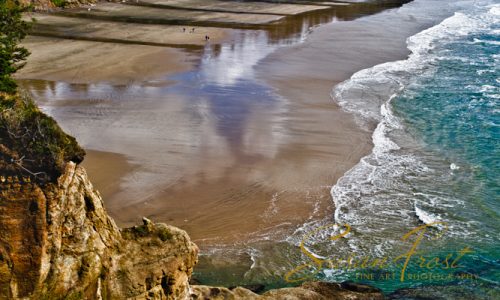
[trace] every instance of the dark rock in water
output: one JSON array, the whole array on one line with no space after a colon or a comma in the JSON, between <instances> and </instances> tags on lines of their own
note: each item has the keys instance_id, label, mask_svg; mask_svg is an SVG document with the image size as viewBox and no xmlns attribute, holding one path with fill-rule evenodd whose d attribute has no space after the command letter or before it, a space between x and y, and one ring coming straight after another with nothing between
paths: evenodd
<instances>
[{"instance_id":1,"label":"dark rock in water","mask_svg":"<svg viewBox=\"0 0 500 300\"><path fill-rule=\"evenodd\" d=\"M385 299L384 295L380 289L370 286L362 284L351 282L336 283L326 282L306 282L301 287L305 289L313 291L319 294L326 299Z\"/></svg>"},{"instance_id":2,"label":"dark rock in water","mask_svg":"<svg viewBox=\"0 0 500 300\"><path fill-rule=\"evenodd\" d=\"M231 299L240 300L254 299L261 300L282 299L305 300L332 300L336 299L341 300L381 300L385 298L382 292L378 289L370 286L348 282L348 283L312 282L307 282L298 287L276 289L268 291L260 296L247 287L217 288L217 292L213 287L203 286L192 286L192 293L191 297L194 299L213 299L215 291L218 299Z\"/></svg>"},{"instance_id":3,"label":"dark rock in water","mask_svg":"<svg viewBox=\"0 0 500 300\"><path fill-rule=\"evenodd\" d=\"M255 293L262 293L265 289L265 285L261 284L252 284L248 285L244 285L240 286L251 291ZM230 290L232 290L236 288L238 286L236 286L229 287Z\"/></svg>"},{"instance_id":4,"label":"dark rock in water","mask_svg":"<svg viewBox=\"0 0 500 300\"><path fill-rule=\"evenodd\" d=\"M388 295L388 299L409 300L446 300L450 299L457 300L485 300L500 299L500 291L497 285L493 283L468 281L466 283L462 282L453 284L439 285L428 285L415 288L410 288L400 289Z\"/></svg>"},{"instance_id":5,"label":"dark rock in water","mask_svg":"<svg viewBox=\"0 0 500 300\"><path fill-rule=\"evenodd\" d=\"M361 293L377 293L381 292L381 290L377 288L367 285L357 283L350 281L345 281L340 284L341 288L351 291Z\"/></svg>"}]
</instances>

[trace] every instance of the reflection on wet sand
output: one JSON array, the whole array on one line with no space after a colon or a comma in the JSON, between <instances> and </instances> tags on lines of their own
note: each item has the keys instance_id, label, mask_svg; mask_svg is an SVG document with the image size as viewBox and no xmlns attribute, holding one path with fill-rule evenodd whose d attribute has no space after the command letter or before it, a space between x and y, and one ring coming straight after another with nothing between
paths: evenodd
<instances>
[{"instance_id":1,"label":"reflection on wet sand","mask_svg":"<svg viewBox=\"0 0 500 300\"><path fill-rule=\"evenodd\" d=\"M124 173L111 168L99 167L104 157L98 152L90 152L86 160L91 178L97 173L95 185L104 192L105 205L120 225L134 224L144 216L185 228L201 247L273 235L283 235L312 218L318 218L332 214L329 187L367 152L370 146L368 134L360 130L349 116L337 109L331 101L328 90L334 82L315 80L315 69L305 70L297 80L310 83L303 88L293 81L279 87L279 93L256 75L256 69L264 58L281 47L301 44L313 26L338 20L351 19L364 14L377 12L388 6L368 4L364 6L359 4L305 14L285 20L275 26L232 31L230 40L219 44L207 44L198 58L196 48L185 50L193 56L189 70L166 76L157 76L130 84L74 84L61 81L23 80L22 85L31 91L44 110L52 116L87 149L121 154L135 167ZM289 98L278 95L293 93L303 100L291 103ZM119 181L119 189L106 187L114 181ZM113 156L108 153L106 159L112 160Z\"/></svg>"}]
</instances>

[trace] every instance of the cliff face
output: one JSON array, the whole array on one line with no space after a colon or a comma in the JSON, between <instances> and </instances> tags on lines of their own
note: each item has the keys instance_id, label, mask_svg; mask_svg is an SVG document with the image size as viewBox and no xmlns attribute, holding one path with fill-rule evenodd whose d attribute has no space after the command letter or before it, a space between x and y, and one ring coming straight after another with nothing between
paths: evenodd
<instances>
[{"instance_id":1,"label":"cliff face","mask_svg":"<svg viewBox=\"0 0 500 300\"><path fill-rule=\"evenodd\" d=\"M129 298L140 299L159 298L184 299L188 297L188 281L197 258L197 248L184 231L162 224L155 224L145 219L144 225L128 229L120 230L106 213L101 197L93 188L83 168L69 161L64 172L55 184L40 185L11 178L12 183L6 181L1 184L2 194L0 205L0 298L7 299L27 297L33 299L124 299Z\"/></svg>"},{"instance_id":2,"label":"cliff face","mask_svg":"<svg viewBox=\"0 0 500 300\"><path fill-rule=\"evenodd\" d=\"M20 298L39 299L150 299L157 298L184 299L189 296L188 281L197 259L197 247L183 230L162 224L154 224L145 218L143 226L120 230L105 211L101 197L91 184L84 169L75 163L82 161L85 154L73 138L65 134L54 120L42 113L28 97L0 94L0 299L16 299Z\"/></svg>"}]
</instances>

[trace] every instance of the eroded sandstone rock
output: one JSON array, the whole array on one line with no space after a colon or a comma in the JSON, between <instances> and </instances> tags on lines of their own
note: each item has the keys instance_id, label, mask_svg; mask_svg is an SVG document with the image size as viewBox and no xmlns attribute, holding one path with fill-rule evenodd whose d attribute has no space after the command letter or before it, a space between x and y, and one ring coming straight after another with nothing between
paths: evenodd
<instances>
[{"instance_id":1,"label":"eroded sandstone rock","mask_svg":"<svg viewBox=\"0 0 500 300\"><path fill-rule=\"evenodd\" d=\"M5 299L27 298L32 299L63 299L69 297L80 299L186 299L189 295L188 280L196 263L198 250L185 231L163 224L155 224L149 220L142 226L120 230L106 212L101 198L88 179L85 170L74 163L69 162L64 173L56 183L48 183L42 186L35 183L6 183L1 184L0 215L0 298Z\"/></svg>"}]
</instances>

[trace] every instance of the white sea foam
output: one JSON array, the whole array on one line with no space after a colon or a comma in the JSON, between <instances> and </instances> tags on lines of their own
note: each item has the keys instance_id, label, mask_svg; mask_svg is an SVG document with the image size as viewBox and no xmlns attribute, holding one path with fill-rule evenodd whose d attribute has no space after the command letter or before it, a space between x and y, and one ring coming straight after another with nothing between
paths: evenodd
<instances>
[{"instance_id":1,"label":"white sea foam","mask_svg":"<svg viewBox=\"0 0 500 300\"><path fill-rule=\"evenodd\" d=\"M332 92L332 96L343 109L355 115L359 123L364 126L373 122L379 123L384 117L380 111L380 107L387 102L387 95L392 95L389 100L401 92L408 83L409 75L417 75L431 67L434 60L440 59L431 52L436 45L448 40L454 39L484 28L497 20L493 17L476 18L457 11L452 17L445 19L442 23L421 32L407 39L407 47L412 53L407 60L384 63L355 73L350 79L336 86Z\"/></svg>"},{"instance_id":2,"label":"white sea foam","mask_svg":"<svg viewBox=\"0 0 500 300\"><path fill-rule=\"evenodd\" d=\"M500 45L500 41L488 40L479 39L475 38L473 42L477 44L483 43L485 44L496 45Z\"/></svg>"},{"instance_id":3,"label":"white sea foam","mask_svg":"<svg viewBox=\"0 0 500 300\"><path fill-rule=\"evenodd\" d=\"M421 209L415 205L415 212L417 216L423 223L428 225L439 221L439 218Z\"/></svg>"},{"instance_id":4,"label":"white sea foam","mask_svg":"<svg viewBox=\"0 0 500 300\"><path fill-rule=\"evenodd\" d=\"M250 267L248 272L247 270L247 273L251 270L255 268L257 264L257 257L262 255L261 252L256 249L252 248L250 248L249 250L248 248L248 253L252 262L252 263Z\"/></svg>"},{"instance_id":5,"label":"white sea foam","mask_svg":"<svg viewBox=\"0 0 500 300\"><path fill-rule=\"evenodd\" d=\"M408 135L400 119L393 113L391 103L416 76L432 74L437 61L450 57L440 57L437 49L441 43L446 43L492 24L496 20L491 16L468 15L463 13L457 13L440 23L407 39L408 47L412 53L407 60L384 63L371 68L359 71L348 80L336 86L330 95L345 110L353 114L358 122L366 129L375 128L372 137L374 147L371 154L361 159L359 163L341 177L330 190L335 207L333 223L352 225L352 231L347 237L334 242L324 243L325 239L335 233L338 228L322 229L322 234L311 236L306 247L313 246L322 254L361 253L380 257L390 253L401 244L399 240L402 235L421 221L428 224L438 221L448 222L451 210L465 208L465 202L435 190L422 190L416 189L417 182L435 178L436 169L443 170L454 167L446 164L435 166L422 159L418 152L409 149L419 148L419 144ZM304 235L322 226L332 223L331 219L309 221L296 230L286 241L298 247ZM461 236L468 233L473 224L465 221L448 224L449 236ZM324 270L325 276L336 278L341 275L333 270ZM444 182L459 172L447 172L444 177L438 179ZM456 57L455 59L469 64L468 57Z\"/></svg>"},{"instance_id":6,"label":"white sea foam","mask_svg":"<svg viewBox=\"0 0 500 300\"><path fill-rule=\"evenodd\" d=\"M434 69L435 61L441 59L435 50L437 46L489 27L499 21L498 15L499 5L493 7L486 13L476 15L457 12L439 24L408 38L407 44L411 54L407 60L385 63L356 73L348 80L336 86L332 92L332 96L343 109L355 115L358 122L363 126L376 123L376 128L372 136L374 147L372 153L364 158L353 168L344 175L330 191L336 208L334 216L336 222L340 224L347 223L358 229L356 234L364 234L376 244L387 240L386 224L402 229L413 226L415 221L407 217L412 214L426 224L446 219L447 212L436 208L443 207L455 207L461 204L459 200L433 195L417 195L410 192L414 187L412 182L431 175L435 171L425 164L420 157L397 143L412 143L411 137L408 137L400 120L391 111L391 101L416 77L423 74L431 74ZM351 247L355 244L359 247L367 239L350 239ZM416 198L425 206L437 211L432 213L415 204ZM449 167L454 170L458 169L457 165L453 164Z\"/></svg>"}]
</instances>

